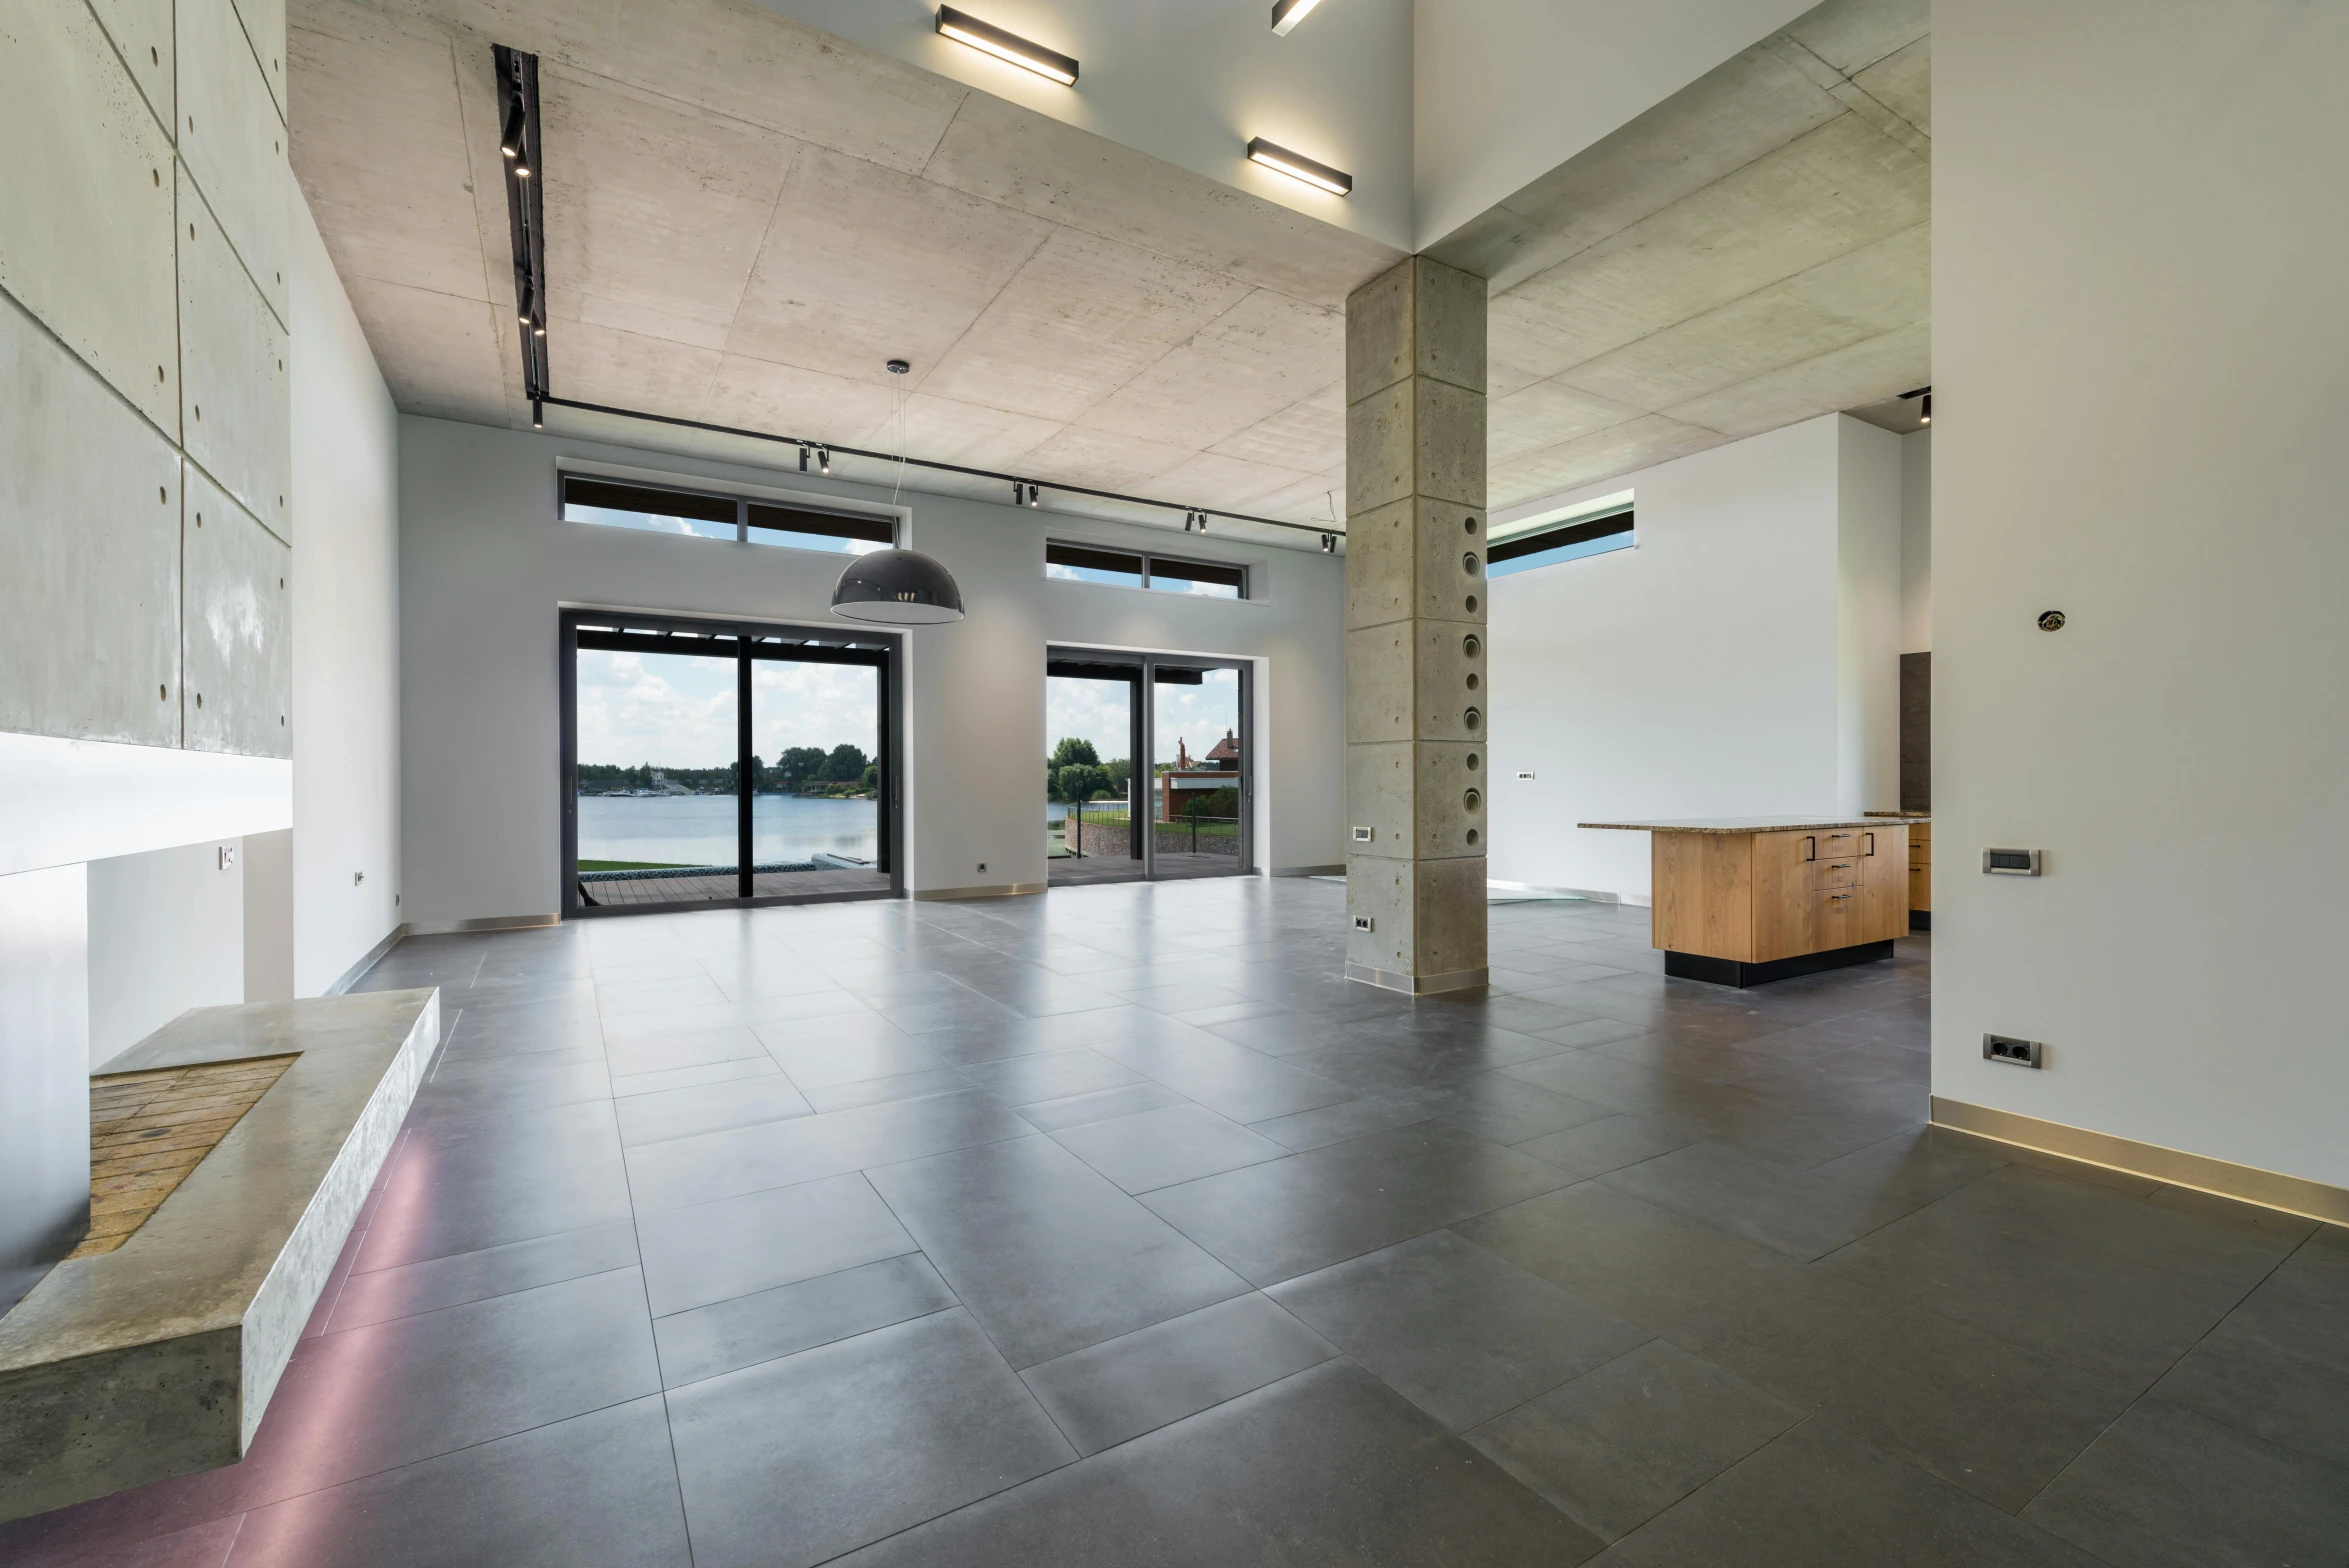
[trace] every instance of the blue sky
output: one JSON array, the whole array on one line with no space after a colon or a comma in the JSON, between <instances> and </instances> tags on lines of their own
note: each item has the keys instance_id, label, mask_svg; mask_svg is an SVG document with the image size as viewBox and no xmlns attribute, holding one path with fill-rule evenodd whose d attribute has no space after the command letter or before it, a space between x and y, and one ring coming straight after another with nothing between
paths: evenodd
<instances>
[{"instance_id":1,"label":"blue sky","mask_svg":"<svg viewBox=\"0 0 2349 1568\"><path fill-rule=\"evenodd\" d=\"M735 663L734 659L584 650L578 656L579 761L629 766L724 767L735 759ZM845 741L872 755L876 749L876 671L869 667L759 660L754 663L753 744L757 755L771 762L784 747L809 744L829 750Z\"/></svg>"}]
</instances>

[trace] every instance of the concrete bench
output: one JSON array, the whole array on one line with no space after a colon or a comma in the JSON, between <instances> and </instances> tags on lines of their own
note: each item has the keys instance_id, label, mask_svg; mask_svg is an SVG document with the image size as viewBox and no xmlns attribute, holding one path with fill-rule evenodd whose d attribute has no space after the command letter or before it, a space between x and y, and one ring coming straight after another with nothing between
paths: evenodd
<instances>
[{"instance_id":1,"label":"concrete bench","mask_svg":"<svg viewBox=\"0 0 2349 1568\"><path fill-rule=\"evenodd\" d=\"M0 1321L0 1522L181 1474L233 1463L243 1455L413 1100L440 1033L437 990L405 990L191 1010L107 1065L112 1073L294 1054L286 1070L119 1250L62 1261Z\"/></svg>"}]
</instances>

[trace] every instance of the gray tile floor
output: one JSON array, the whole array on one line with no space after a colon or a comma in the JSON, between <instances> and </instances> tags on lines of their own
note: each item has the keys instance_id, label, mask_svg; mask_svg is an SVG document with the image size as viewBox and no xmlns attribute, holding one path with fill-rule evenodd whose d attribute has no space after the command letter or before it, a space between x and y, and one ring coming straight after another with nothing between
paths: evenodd
<instances>
[{"instance_id":1,"label":"gray tile floor","mask_svg":"<svg viewBox=\"0 0 2349 1568\"><path fill-rule=\"evenodd\" d=\"M1661 977L1641 911L1567 902L1495 906L1491 994L1416 1004L1339 981L1342 888L1246 879L1078 888L1004 902L718 910L405 943L366 982L443 987L447 1044L246 1461L0 1529L0 1560L15 1564L701 1564L2320 1564L2349 1563L2349 1237L2301 1221L1924 1129L1929 944L1908 940L1893 962L1738 994Z\"/></svg>"}]
</instances>

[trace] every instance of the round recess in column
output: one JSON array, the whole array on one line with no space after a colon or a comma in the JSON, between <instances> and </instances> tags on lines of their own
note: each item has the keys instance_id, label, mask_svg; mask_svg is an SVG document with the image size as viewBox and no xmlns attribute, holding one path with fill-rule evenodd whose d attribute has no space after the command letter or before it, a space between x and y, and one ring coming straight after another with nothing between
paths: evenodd
<instances>
[{"instance_id":1,"label":"round recess in column","mask_svg":"<svg viewBox=\"0 0 2349 1568\"><path fill-rule=\"evenodd\" d=\"M1466 840L1469 846L1474 847L1480 843L1480 835L1477 829L1471 829L1467 831Z\"/></svg>"},{"instance_id":2,"label":"round recess in column","mask_svg":"<svg viewBox=\"0 0 2349 1568\"><path fill-rule=\"evenodd\" d=\"M1476 635L1472 633L1464 636L1462 648L1464 656L1471 658L1477 657L1481 651L1481 639Z\"/></svg>"},{"instance_id":3,"label":"round recess in column","mask_svg":"<svg viewBox=\"0 0 2349 1568\"><path fill-rule=\"evenodd\" d=\"M1470 516L1464 519L1464 532L1473 536L1478 530L1478 522L1475 517Z\"/></svg>"},{"instance_id":4,"label":"round recess in column","mask_svg":"<svg viewBox=\"0 0 2349 1568\"><path fill-rule=\"evenodd\" d=\"M1481 723L1481 712L1475 707L1470 707L1465 711L1464 718L1466 727L1471 731L1479 730Z\"/></svg>"},{"instance_id":5,"label":"round recess in column","mask_svg":"<svg viewBox=\"0 0 2349 1568\"><path fill-rule=\"evenodd\" d=\"M1466 574L1472 577L1479 575L1481 565L1480 559L1474 551L1463 553L1463 569Z\"/></svg>"},{"instance_id":6,"label":"round recess in column","mask_svg":"<svg viewBox=\"0 0 2349 1568\"><path fill-rule=\"evenodd\" d=\"M1481 795L1478 790L1471 788L1464 793L1464 806L1466 810L1473 812L1481 809Z\"/></svg>"},{"instance_id":7,"label":"round recess in column","mask_svg":"<svg viewBox=\"0 0 2349 1568\"><path fill-rule=\"evenodd\" d=\"M1479 603L1478 597L1472 594L1466 597L1466 612L1472 614L1476 613Z\"/></svg>"},{"instance_id":8,"label":"round recess in column","mask_svg":"<svg viewBox=\"0 0 2349 1568\"><path fill-rule=\"evenodd\" d=\"M1466 763L1467 769L1471 772L1477 772L1480 767L1480 758L1478 754L1472 752L1467 755Z\"/></svg>"},{"instance_id":9,"label":"round recess in column","mask_svg":"<svg viewBox=\"0 0 2349 1568\"><path fill-rule=\"evenodd\" d=\"M1480 679L1476 673L1470 672L1466 677L1466 686L1468 690L1475 691L1479 689Z\"/></svg>"}]
</instances>

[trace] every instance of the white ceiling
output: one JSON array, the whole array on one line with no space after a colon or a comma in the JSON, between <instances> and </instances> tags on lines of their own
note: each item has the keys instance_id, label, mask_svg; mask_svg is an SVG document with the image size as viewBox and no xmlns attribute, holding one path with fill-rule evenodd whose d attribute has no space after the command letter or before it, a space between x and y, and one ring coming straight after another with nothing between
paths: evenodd
<instances>
[{"instance_id":1,"label":"white ceiling","mask_svg":"<svg viewBox=\"0 0 2349 1568\"><path fill-rule=\"evenodd\" d=\"M1232 511L1319 522L1343 483L1343 298L1402 254L1376 241L741 0L292 0L289 103L295 168L397 401L409 411L503 425L526 424L489 45L503 42L541 56L552 382L565 397L929 458ZM1493 505L1902 390L1924 377L1924 0L1834 0L1536 182L1447 243L1445 254L1493 278ZM566 415L579 431L690 451L712 441ZM899 426L887 357L914 364Z\"/></svg>"}]
</instances>

